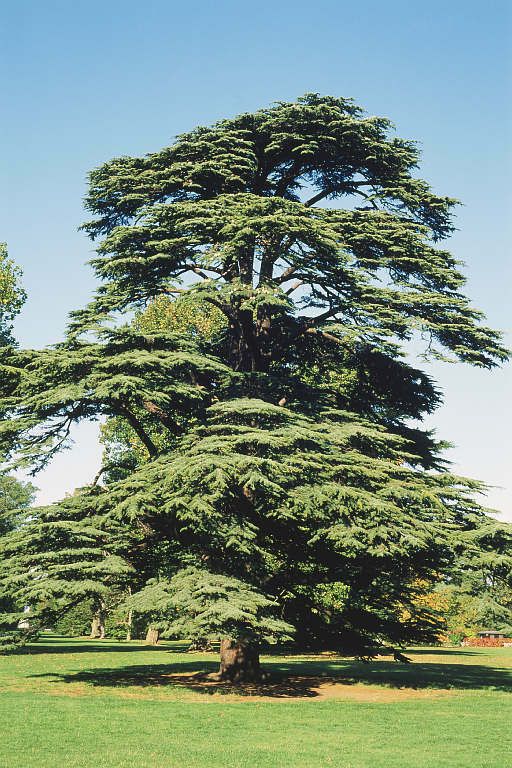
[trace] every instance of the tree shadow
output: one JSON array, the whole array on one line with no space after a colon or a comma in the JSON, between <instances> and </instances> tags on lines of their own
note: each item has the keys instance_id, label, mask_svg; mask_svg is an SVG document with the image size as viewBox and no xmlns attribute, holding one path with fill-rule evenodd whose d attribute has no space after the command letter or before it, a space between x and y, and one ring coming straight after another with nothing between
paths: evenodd
<instances>
[{"instance_id":1,"label":"tree shadow","mask_svg":"<svg viewBox=\"0 0 512 768\"><path fill-rule=\"evenodd\" d=\"M510 670L471 663L430 662L416 661L410 664L404 664L391 661L364 662L345 660L338 662L330 662L280 663L273 665L275 672L281 675L290 675L307 672L322 677L336 678L338 682L349 684L361 683L393 688L482 690L489 689L511 692L512 688L512 675Z\"/></svg>"},{"instance_id":2,"label":"tree shadow","mask_svg":"<svg viewBox=\"0 0 512 768\"><path fill-rule=\"evenodd\" d=\"M174 664L138 665L123 668L87 670L71 674L60 674L50 673L31 675L32 678L49 678L56 683L83 683L102 688L137 688L141 690L150 688L184 689L206 695L225 694L235 694L239 696L261 696L279 698L313 698L319 694L315 689L328 679L324 677L271 674L264 681L257 683L234 684L209 680L207 676L211 673L217 671L219 666L218 662L205 662L200 660Z\"/></svg>"},{"instance_id":3,"label":"tree shadow","mask_svg":"<svg viewBox=\"0 0 512 768\"><path fill-rule=\"evenodd\" d=\"M167 641L163 644L153 645L143 643L137 644L121 641L105 639L100 641L86 638L43 637L37 641L21 647L12 653L19 655L61 654L92 653L111 653L116 652L121 653L144 652L161 652L188 653L188 644L181 642L172 643Z\"/></svg>"},{"instance_id":4,"label":"tree shadow","mask_svg":"<svg viewBox=\"0 0 512 768\"><path fill-rule=\"evenodd\" d=\"M279 646L272 645L264 647L263 653L277 657L293 657L293 656L319 659L322 658L328 661L333 658L338 659L342 658L346 659L351 653L344 653L343 650L317 650L309 648L303 648L295 646ZM413 646L402 650L405 655L426 655L431 656L435 655L444 656L476 656L480 655L478 650L471 650L466 647L457 646L421 647ZM387 655L392 655L392 650L380 653L376 652L375 659L381 658Z\"/></svg>"},{"instance_id":5,"label":"tree shadow","mask_svg":"<svg viewBox=\"0 0 512 768\"><path fill-rule=\"evenodd\" d=\"M415 647L409 651L405 651L406 655L410 653L416 656L421 655L432 656L436 655L443 656L477 656L481 655L478 651L463 649L457 646L442 648L419 648Z\"/></svg>"},{"instance_id":6,"label":"tree shadow","mask_svg":"<svg viewBox=\"0 0 512 768\"><path fill-rule=\"evenodd\" d=\"M268 676L262 683L236 685L209 681L205 674L218 670L218 662L199 659L168 664L136 665L106 669L92 669L70 674L49 674L31 676L52 678L52 682L81 683L104 688L131 688L143 690L149 687L186 689L203 694L236 694L240 696L261 696L279 698L313 698L320 695L319 687L326 684L351 686L362 683L388 689L477 690L492 690L512 692L512 677L509 671L473 664L428 663L402 664L384 661L366 664L361 662L344 660L320 661L289 660L285 662L269 662L264 667Z\"/></svg>"}]
</instances>

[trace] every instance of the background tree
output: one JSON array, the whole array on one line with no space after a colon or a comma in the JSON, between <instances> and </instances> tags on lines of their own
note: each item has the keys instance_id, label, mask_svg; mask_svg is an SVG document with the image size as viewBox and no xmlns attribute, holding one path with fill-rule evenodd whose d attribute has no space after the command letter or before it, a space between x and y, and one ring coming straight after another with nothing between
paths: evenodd
<instances>
[{"instance_id":1,"label":"background tree","mask_svg":"<svg viewBox=\"0 0 512 768\"><path fill-rule=\"evenodd\" d=\"M13 343L12 333L12 322L14 318L20 310L26 298L26 295L20 284L21 271L8 256L7 247L5 243L0 243L0 346L7 343Z\"/></svg>"},{"instance_id":2,"label":"background tree","mask_svg":"<svg viewBox=\"0 0 512 768\"><path fill-rule=\"evenodd\" d=\"M20 310L25 300L26 296L20 284L21 271L8 257L7 248L4 243L0 243L0 346L14 343L12 332L12 322ZM33 501L35 489L30 483L22 482L3 471L0 471L0 539L21 525ZM0 612L14 609L14 604L3 595L0 587Z\"/></svg>"},{"instance_id":3,"label":"background tree","mask_svg":"<svg viewBox=\"0 0 512 768\"><path fill-rule=\"evenodd\" d=\"M5 351L3 364L8 383L1 436L12 452L37 470L68 442L71 423L104 416L131 431L146 453L128 466L122 450L103 468L106 479L41 513L41 528L23 531L23 559L18 556L20 540L9 543L4 565L26 600L45 589L63 603L100 595L105 587L140 586L155 575L171 596L170 605L188 620L179 626L196 626L197 612L189 573L208 586L208 610L218 618L208 631L213 640L223 636L221 675L236 680L258 675L257 642L280 639L294 628L299 640L367 653L387 644L432 638L430 622L404 620L404 606L413 599L413 584L450 569L465 538L493 524L473 498L480 484L423 470L442 467L433 436L407 426L435 407L440 396L427 376L407 363L402 346L413 337L424 336L428 353L490 367L507 358L496 333L480 324L481 316L461 293L464 280L453 257L435 243L451 233L452 199L439 196L414 175L419 155L414 143L391 137L389 121L367 116L351 101L309 94L292 104L283 103L180 136L173 146L144 158L117 158L92 173L87 205L95 217L84 229L101 240L93 266L102 283L91 304L73 314L67 340L49 351ZM176 323L147 329L142 321L120 325L119 316L171 298ZM254 608L250 625L224 610L226 593L235 606L239 597L250 594ZM183 584L189 585L189 599L178 600Z\"/></svg>"},{"instance_id":4,"label":"background tree","mask_svg":"<svg viewBox=\"0 0 512 768\"><path fill-rule=\"evenodd\" d=\"M0 242L0 346L14 343L12 332L12 322L24 303L26 295L20 284L21 271L8 256L6 244ZM34 489L30 484L21 482L10 476L0 472L0 536L15 527L17 518L17 510L21 514L30 504L33 498Z\"/></svg>"},{"instance_id":5,"label":"background tree","mask_svg":"<svg viewBox=\"0 0 512 768\"><path fill-rule=\"evenodd\" d=\"M26 519L34 499L35 488L30 483L24 483L4 472L0 472L0 553L2 549L2 540L14 532ZM4 590L0 582L0 643L10 643L12 639L12 633L1 631L4 624L3 618L8 617L8 629L12 628L14 623L12 619L14 613L20 619L25 605L16 600L12 590Z\"/></svg>"},{"instance_id":6,"label":"background tree","mask_svg":"<svg viewBox=\"0 0 512 768\"><path fill-rule=\"evenodd\" d=\"M447 628L455 640L486 629L494 629L512 635L512 572L510 566L510 553L512 549L511 528L507 523L492 525L473 532L471 537L469 557L461 557L458 568L445 588L449 599L449 605L447 613Z\"/></svg>"}]
</instances>

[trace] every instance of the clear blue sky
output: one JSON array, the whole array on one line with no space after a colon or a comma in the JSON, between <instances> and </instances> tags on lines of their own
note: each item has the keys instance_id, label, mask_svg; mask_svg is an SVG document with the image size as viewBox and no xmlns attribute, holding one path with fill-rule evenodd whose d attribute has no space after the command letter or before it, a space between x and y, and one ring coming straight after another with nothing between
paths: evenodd
<instances>
[{"instance_id":1,"label":"clear blue sky","mask_svg":"<svg viewBox=\"0 0 512 768\"><path fill-rule=\"evenodd\" d=\"M17 324L17 335L23 345L40 346L60 339L69 310L86 302L95 284L86 263L92 246L76 228L85 218L81 202L88 170L116 155L143 153L161 148L181 131L278 100L289 100L309 90L355 98L369 113L390 116L401 136L421 140L424 153L422 172L438 192L456 196L465 203L458 213L458 231L448 246L467 264L468 292L488 316L489 323L509 333L512 326L510 304L511 277L511 157L512 7L507 0L476 2L471 0L362 2L338 0L263 0L254 4L225 0L179 3L172 0L60 2L20 2L4 4L1 62L3 120L1 129L2 187L0 239L8 241L11 255L23 266L29 301ZM457 444L451 455L456 470L504 487L491 493L490 501L512 519L511 437L512 429L512 365L494 373L472 371L467 366L429 366L445 393L445 405L430 421L441 436ZM95 428L84 427L77 433L77 445L38 479L42 500L54 499L89 479L99 461Z\"/></svg>"}]
</instances>

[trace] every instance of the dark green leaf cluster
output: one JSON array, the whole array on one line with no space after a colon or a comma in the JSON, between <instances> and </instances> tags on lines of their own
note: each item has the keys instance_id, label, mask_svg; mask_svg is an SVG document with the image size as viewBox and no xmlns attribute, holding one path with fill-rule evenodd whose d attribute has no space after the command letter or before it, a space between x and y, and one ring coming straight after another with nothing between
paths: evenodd
<instances>
[{"instance_id":1,"label":"dark green leaf cluster","mask_svg":"<svg viewBox=\"0 0 512 768\"><path fill-rule=\"evenodd\" d=\"M273 643L292 639L294 627L273 615L278 606L276 602L263 595L250 585L238 579L191 567L177 572L169 581L161 580L151 581L140 591L125 602L125 607L141 613L153 614L157 613L163 618L152 624L159 628L163 637L180 638L186 637L194 641L215 641L227 637L249 641Z\"/></svg>"}]
</instances>

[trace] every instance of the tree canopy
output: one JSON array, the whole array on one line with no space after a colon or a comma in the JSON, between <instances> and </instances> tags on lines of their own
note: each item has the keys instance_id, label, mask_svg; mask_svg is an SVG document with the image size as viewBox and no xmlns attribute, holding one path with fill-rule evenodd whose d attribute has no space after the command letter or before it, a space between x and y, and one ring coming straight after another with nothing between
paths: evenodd
<instances>
[{"instance_id":1,"label":"tree canopy","mask_svg":"<svg viewBox=\"0 0 512 768\"><path fill-rule=\"evenodd\" d=\"M148 596L169 594L169 633L186 626L214 640L225 636L242 646L294 634L302 641L358 651L432 637L432 618L416 610L404 621L404 606L413 603L415 583L449 570L462 547L469 558L478 531L493 524L473 498L480 484L447 474L434 436L409 424L435 408L441 397L430 377L407 362L404 346L413 338L424 339L425 353L490 368L506 359L507 352L463 294L464 279L455 259L437 243L452 232L453 199L435 194L416 174L419 155L415 143L393 137L390 121L368 116L350 100L308 94L294 103L281 103L181 135L170 148L139 158L116 158L92 172L86 203L93 217L84 228L99 244L92 264L100 284L90 305L72 313L68 336L53 348L39 351L3 349L1 364L6 385L0 434L6 452L37 470L68 444L71 425L83 419L114 419L107 464L91 486L46 509L4 543L4 584L45 615L51 596L53 607L100 594L111 585ZM246 600L250 615L234 626L237 607ZM200 623L203 608L211 619Z\"/></svg>"}]
</instances>

